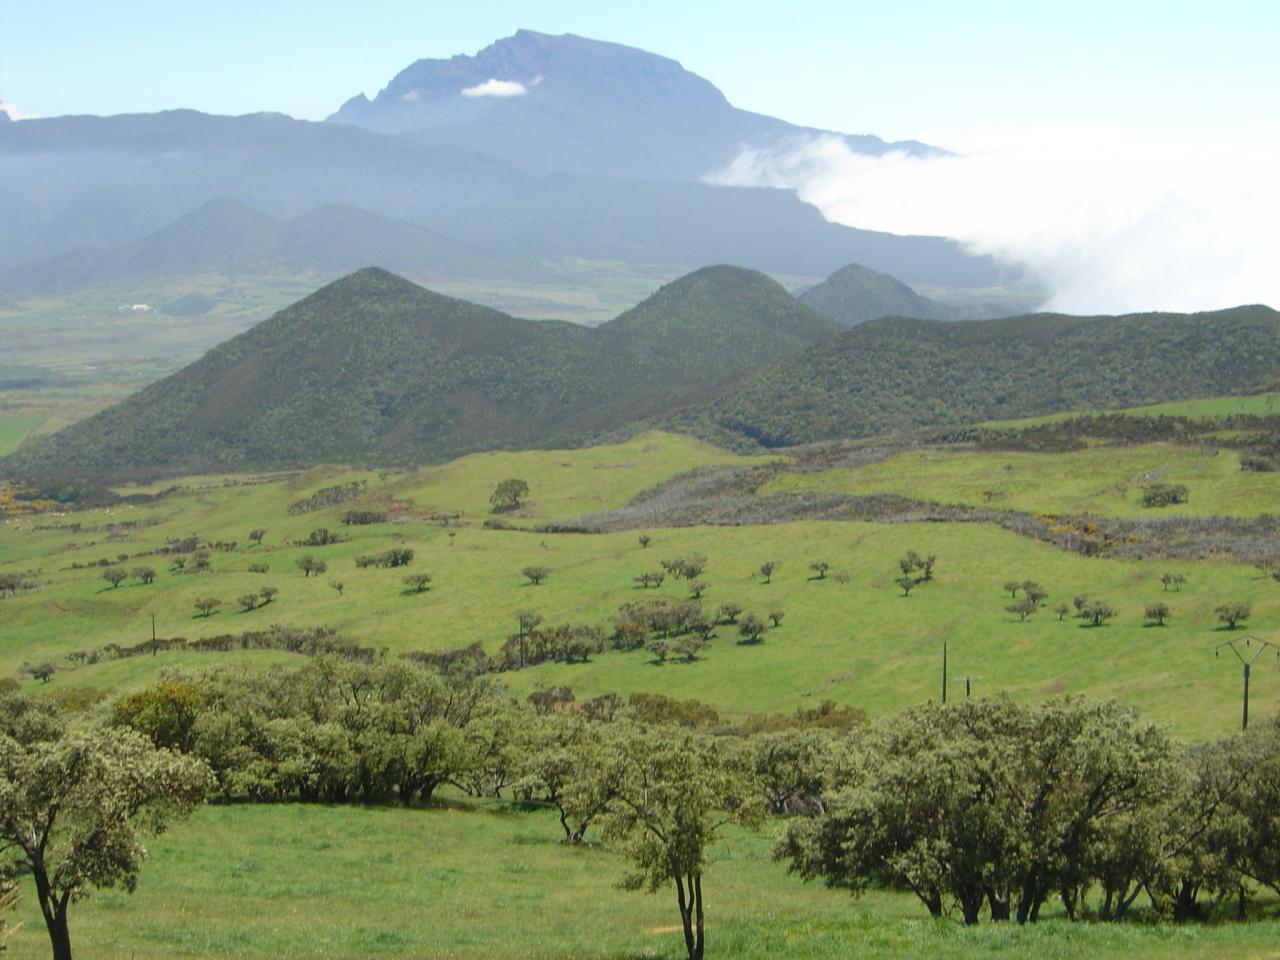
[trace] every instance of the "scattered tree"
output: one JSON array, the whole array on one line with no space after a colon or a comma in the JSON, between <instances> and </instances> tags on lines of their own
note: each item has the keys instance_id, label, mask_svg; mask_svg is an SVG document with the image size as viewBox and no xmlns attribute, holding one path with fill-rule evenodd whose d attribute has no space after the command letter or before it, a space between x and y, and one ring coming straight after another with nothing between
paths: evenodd
<instances>
[{"instance_id":1,"label":"scattered tree","mask_svg":"<svg viewBox=\"0 0 1280 960\"><path fill-rule=\"evenodd\" d=\"M1011 581L1004 582L1004 590L1008 591L1011 598L1016 598L1017 593L1022 587L1022 583L1018 581Z\"/></svg>"},{"instance_id":2,"label":"scattered tree","mask_svg":"<svg viewBox=\"0 0 1280 960\"><path fill-rule=\"evenodd\" d=\"M759 640L766 628L764 623L754 614L745 614L738 625L738 631L741 638L740 643L756 644Z\"/></svg>"},{"instance_id":3,"label":"scattered tree","mask_svg":"<svg viewBox=\"0 0 1280 960\"><path fill-rule=\"evenodd\" d=\"M266 532L265 529L255 529L249 532L249 538L254 546L259 546L264 538Z\"/></svg>"},{"instance_id":4,"label":"scattered tree","mask_svg":"<svg viewBox=\"0 0 1280 960\"><path fill-rule=\"evenodd\" d=\"M269 604L278 593L278 589L268 586L264 586L258 591L258 595L261 599L263 605Z\"/></svg>"},{"instance_id":5,"label":"scattered tree","mask_svg":"<svg viewBox=\"0 0 1280 960\"><path fill-rule=\"evenodd\" d=\"M241 596L237 600L242 609L242 612L250 612L258 607L259 595L255 593Z\"/></svg>"},{"instance_id":6,"label":"scattered tree","mask_svg":"<svg viewBox=\"0 0 1280 960\"><path fill-rule=\"evenodd\" d=\"M214 782L204 762L154 746L144 734L126 728L66 733L56 738L20 742L8 736L0 740L0 843L32 875L41 912L47 926L54 960L72 960L67 907L95 887L119 886L132 893L146 852L140 834L161 832L172 817L185 815L201 802Z\"/></svg>"},{"instance_id":7,"label":"scattered tree","mask_svg":"<svg viewBox=\"0 0 1280 960\"><path fill-rule=\"evenodd\" d=\"M432 575L428 573L418 573L404 578L403 583L410 587L413 593L421 593L427 590L429 585L432 581Z\"/></svg>"},{"instance_id":8,"label":"scattered tree","mask_svg":"<svg viewBox=\"0 0 1280 960\"><path fill-rule=\"evenodd\" d=\"M1055 606L1054 611L1057 615L1058 622L1061 622L1071 611L1071 607L1065 603L1060 603Z\"/></svg>"},{"instance_id":9,"label":"scattered tree","mask_svg":"<svg viewBox=\"0 0 1280 960\"><path fill-rule=\"evenodd\" d=\"M323 561L315 558L309 555L305 555L295 561L296 566L304 573L304 578L314 575L319 576L327 571L327 564Z\"/></svg>"},{"instance_id":10,"label":"scattered tree","mask_svg":"<svg viewBox=\"0 0 1280 960\"><path fill-rule=\"evenodd\" d=\"M195 608L200 612L202 617L208 617L215 609L221 605L222 600L214 598L198 598L194 603Z\"/></svg>"},{"instance_id":11,"label":"scattered tree","mask_svg":"<svg viewBox=\"0 0 1280 960\"><path fill-rule=\"evenodd\" d=\"M770 560L762 564L759 569L759 573L764 579L765 583L771 583L771 578L778 565L776 561Z\"/></svg>"},{"instance_id":12,"label":"scattered tree","mask_svg":"<svg viewBox=\"0 0 1280 960\"><path fill-rule=\"evenodd\" d=\"M1081 607L1079 615L1091 627L1100 627L1109 619L1115 616L1115 610L1105 602L1100 600L1089 600Z\"/></svg>"},{"instance_id":13,"label":"scattered tree","mask_svg":"<svg viewBox=\"0 0 1280 960\"><path fill-rule=\"evenodd\" d=\"M110 567L103 571L101 575L103 579L110 583L113 589L118 587L128 576L127 572L121 567Z\"/></svg>"},{"instance_id":14,"label":"scattered tree","mask_svg":"<svg viewBox=\"0 0 1280 960\"><path fill-rule=\"evenodd\" d=\"M156 573L155 569L145 566L134 567L130 574L133 578L139 581L143 584L150 584L155 581Z\"/></svg>"},{"instance_id":15,"label":"scattered tree","mask_svg":"<svg viewBox=\"0 0 1280 960\"><path fill-rule=\"evenodd\" d=\"M1173 573L1166 573L1162 575L1161 580L1163 588L1167 591L1171 585L1176 592L1180 592L1187 579L1185 575Z\"/></svg>"},{"instance_id":16,"label":"scattered tree","mask_svg":"<svg viewBox=\"0 0 1280 960\"><path fill-rule=\"evenodd\" d=\"M673 734L663 730L639 727L619 732L603 763L591 767L576 790L600 792L593 784L608 783L613 797L604 815L605 836L631 863L635 871L624 880L625 887L655 892L670 883L674 885L688 960L703 960L705 944L703 882L707 849L731 822L754 828L763 820L763 804L741 752L724 750L693 733Z\"/></svg>"},{"instance_id":17,"label":"scattered tree","mask_svg":"<svg viewBox=\"0 0 1280 960\"><path fill-rule=\"evenodd\" d=\"M492 512L497 513L513 510L519 507L520 503L529 494L529 486L524 480L516 478L510 478L499 483L490 497Z\"/></svg>"},{"instance_id":18,"label":"scattered tree","mask_svg":"<svg viewBox=\"0 0 1280 960\"><path fill-rule=\"evenodd\" d=\"M537 586L550 575L552 571L544 566L532 565L524 567L521 572L523 576L527 578L532 585Z\"/></svg>"},{"instance_id":19,"label":"scattered tree","mask_svg":"<svg viewBox=\"0 0 1280 960\"><path fill-rule=\"evenodd\" d=\"M784 611L778 610L774 610L768 615L775 628L779 627L785 615Z\"/></svg>"},{"instance_id":20,"label":"scattered tree","mask_svg":"<svg viewBox=\"0 0 1280 960\"><path fill-rule=\"evenodd\" d=\"M643 534L638 537L638 542L641 548L647 548L653 540L648 534Z\"/></svg>"},{"instance_id":21,"label":"scattered tree","mask_svg":"<svg viewBox=\"0 0 1280 960\"><path fill-rule=\"evenodd\" d=\"M1251 607L1249 603L1233 602L1220 605L1214 609L1219 621L1223 623L1228 630L1234 630L1238 624L1249 619L1251 612Z\"/></svg>"},{"instance_id":22,"label":"scattered tree","mask_svg":"<svg viewBox=\"0 0 1280 960\"><path fill-rule=\"evenodd\" d=\"M1025 622L1028 616L1035 614L1039 609L1039 605L1029 599L1025 598L1021 601L1005 607L1006 612L1017 615L1020 622Z\"/></svg>"},{"instance_id":23,"label":"scattered tree","mask_svg":"<svg viewBox=\"0 0 1280 960\"><path fill-rule=\"evenodd\" d=\"M340 597L342 597L345 586L344 582L340 580L334 579L329 582L330 587L335 590Z\"/></svg>"},{"instance_id":24,"label":"scattered tree","mask_svg":"<svg viewBox=\"0 0 1280 960\"><path fill-rule=\"evenodd\" d=\"M700 580L694 580L688 583L688 590L691 598L696 599L700 598L707 588L707 584Z\"/></svg>"},{"instance_id":25,"label":"scattered tree","mask_svg":"<svg viewBox=\"0 0 1280 960\"><path fill-rule=\"evenodd\" d=\"M1047 591L1034 581L1028 580L1022 584L1025 599L1033 604L1038 606L1048 596Z\"/></svg>"},{"instance_id":26,"label":"scattered tree","mask_svg":"<svg viewBox=\"0 0 1280 960\"><path fill-rule=\"evenodd\" d=\"M841 570L834 575L833 578L836 582L842 585L847 585L850 581L850 576L847 571Z\"/></svg>"},{"instance_id":27,"label":"scattered tree","mask_svg":"<svg viewBox=\"0 0 1280 960\"><path fill-rule=\"evenodd\" d=\"M826 573L831 565L826 561L819 560L810 563L808 567L817 574L816 579L820 580L825 579Z\"/></svg>"},{"instance_id":28,"label":"scattered tree","mask_svg":"<svg viewBox=\"0 0 1280 960\"><path fill-rule=\"evenodd\" d=\"M1164 603L1156 603L1147 606L1144 613L1146 619L1158 626L1164 626L1166 619L1170 616L1170 611L1168 605Z\"/></svg>"},{"instance_id":29,"label":"scattered tree","mask_svg":"<svg viewBox=\"0 0 1280 960\"><path fill-rule=\"evenodd\" d=\"M732 602L726 602L719 605L717 615L717 621L726 624L734 624L741 613L743 608L739 604Z\"/></svg>"},{"instance_id":30,"label":"scattered tree","mask_svg":"<svg viewBox=\"0 0 1280 960\"><path fill-rule=\"evenodd\" d=\"M903 592L904 597L909 596L911 591L920 581L916 578L908 576L903 576L897 581Z\"/></svg>"}]
</instances>

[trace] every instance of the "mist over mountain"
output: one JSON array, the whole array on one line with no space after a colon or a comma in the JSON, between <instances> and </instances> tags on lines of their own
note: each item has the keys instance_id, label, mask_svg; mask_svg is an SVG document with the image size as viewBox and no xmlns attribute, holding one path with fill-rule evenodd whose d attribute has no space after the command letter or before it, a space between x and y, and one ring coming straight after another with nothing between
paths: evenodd
<instances>
[{"instance_id":1,"label":"mist over mountain","mask_svg":"<svg viewBox=\"0 0 1280 960\"><path fill-rule=\"evenodd\" d=\"M476 150L534 173L569 172L640 179L697 180L731 161L744 143L770 147L822 132L734 108L713 84L685 69L676 61L631 47L570 35L554 36L521 29L472 56L419 60L400 72L372 101L361 94L349 100L328 119L386 133L409 135L421 141ZM924 156L943 152L914 141L887 143L875 136L841 136L852 150L873 156L892 150Z\"/></svg>"},{"instance_id":2,"label":"mist over mountain","mask_svg":"<svg viewBox=\"0 0 1280 960\"><path fill-rule=\"evenodd\" d=\"M310 123L275 114L212 116L188 110L106 117L68 116L5 124L0 139L0 269L39 263L31 276L98 277L116 268L162 276L166 255L147 263L148 237L179 225L211 201L227 199L277 220L292 221L321 207L339 206L408 225L476 250L478 261L540 264L556 277L586 261L610 260L624 265L661 265L668 274L722 261L800 278L824 275L853 260L913 283L972 288L1023 284L1024 275L938 237L902 237L832 224L789 191L708 185L700 178L730 160L744 144L775 146L816 132L736 109L713 85L666 58L617 44L522 31L471 56L419 61L404 70L374 100L351 100L327 122ZM343 270L374 262L425 279L421 234L403 229L399 244L381 229L367 260L319 255ZM850 149L875 156L890 150L928 157L938 152L915 142L888 144L872 136L843 137ZM272 240L262 249L251 235L236 256L238 270L270 270L280 255ZM468 275L491 276L485 264Z\"/></svg>"}]
</instances>

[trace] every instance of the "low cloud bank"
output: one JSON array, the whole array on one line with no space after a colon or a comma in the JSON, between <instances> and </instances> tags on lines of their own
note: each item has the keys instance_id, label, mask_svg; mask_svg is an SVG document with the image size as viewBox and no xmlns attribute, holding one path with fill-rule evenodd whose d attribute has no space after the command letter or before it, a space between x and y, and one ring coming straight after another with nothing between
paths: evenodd
<instances>
[{"instance_id":1,"label":"low cloud bank","mask_svg":"<svg viewBox=\"0 0 1280 960\"><path fill-rule=\"evenodd\" d=\"M478 85L465 88L460 92L466 97L489 97L502 98L526 95L529 89L521 82L500 80L491 78Z\"/></svg>"},{"instance_id":2,"label":"low cloud bank","mask_svg":"<svg viewBox=\"0 0 1280 960\"><path fill-rule=\"evenodd\" d=\"M878 158L854 153L839 136L809 137L769 151L745 148L730 165L706 178L715 184L790 188L834 222L902 234L931 234L954 238L971 251L1025 264L1043 279L1051 293L1044 309L1076 313L1115 313L1148 310L1192 311L1259 302L1280 307L1280 180L1271 168L1273 153L1265 143L1162 143L1111 130L1044 130L1017 134L949 157L919 158L896 152Z\"/></svg>"}]
</instances>

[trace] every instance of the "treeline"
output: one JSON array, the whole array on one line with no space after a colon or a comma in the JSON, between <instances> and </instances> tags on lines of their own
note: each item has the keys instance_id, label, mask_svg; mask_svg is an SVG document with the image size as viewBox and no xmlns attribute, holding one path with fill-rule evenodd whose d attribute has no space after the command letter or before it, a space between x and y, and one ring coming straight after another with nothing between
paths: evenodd
<instances>
[{"instance_id":1,"label":"treeline","mask_svg":"<svg viewBox=\"0 0 1280 960\"><path fill-rule=\"evenodd\" d=\"M451 678L401 662L366 665L320 659L296 670L213 671L167 682L116 704L113 719L207 762L227 799L416 804L447 782L473 795L546 803L557 809L565 842L578 842L609 807L609 788L597 780L610 752L632 738L693 737L737 773L736 793L774 814L793 814L776 854L802 875L855 891L884 885L913 891L932 914L1034 922L1049 901L1060 902L1070 918L1124 919L1141 898L1158 913L1181 921L1205 915L1228 900L1242 912L1247 890L1259 884L1280 891L1280 828L1280 725L1268 722L1244 735L1188 749L1123 705L1066 697L1027 707L1004 698L924 705L866 724L860 711L834 707L726 726L708 706L653 694L577 701L562 687L513 703L482 678Z\"/></svg>"}]
</instances>

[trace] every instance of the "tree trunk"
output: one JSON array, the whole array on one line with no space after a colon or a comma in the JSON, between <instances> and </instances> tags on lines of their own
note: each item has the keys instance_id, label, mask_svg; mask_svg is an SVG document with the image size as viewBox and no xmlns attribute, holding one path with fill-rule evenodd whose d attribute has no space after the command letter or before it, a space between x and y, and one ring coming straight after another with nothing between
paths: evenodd
<instances>
[{"instance_id":1,"label":"tree trunk","mask_svg":"<svg viewBox=\"0 0 1280 960\"><path fill-rule=\"evenodd\" d=\"M986 893L992 921L1008 921L1010 917L1010 896L1007 889L999 890L992 888L988 888Z\"/></svg>"},{"instance_id":2,"label":"tree trunk","mask_svg":"<svg viewBox=\"0 0 1280 960\"><path fill-rule=\"evenodd\" d=\"M695 949L693 960L702 960L704 952L704 914L700 872L693 876L693 882L696 922Z\"/></svg>"},{"instance_id":3,"label":"tree trunk","mask_svg":"<svg viewBox=\"0 0 1280 960\"><path fill-rule=\"evenodd\" d=\"M683 933L687 952L688 960L700 960L695 954L695 943L691 910L686 897L686 891L683 877L677 874L674 879L676 887L678 905L681 917Z\"/></svg>"},{"instance_id":4,"label":"tree trunk","mask_svg":"<svg viewBox=\"0 0 1280 960\"><path fill-rule=\"evenodd\" d=\"M60 901L53 896L41 857L33 857L29 863L37 889L38 901L50 936L53 960L72 960L72 954L68 928L66 910L69 897L65 895Z\"/></svg>"}]
</instances>

